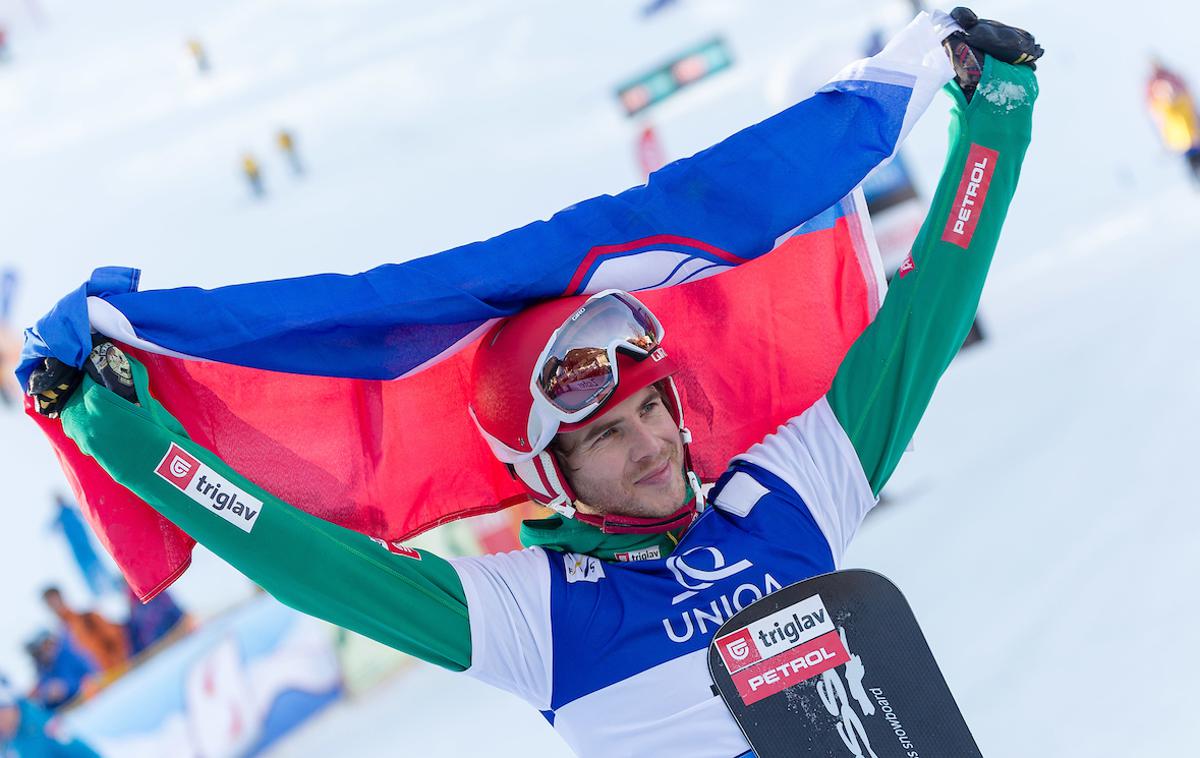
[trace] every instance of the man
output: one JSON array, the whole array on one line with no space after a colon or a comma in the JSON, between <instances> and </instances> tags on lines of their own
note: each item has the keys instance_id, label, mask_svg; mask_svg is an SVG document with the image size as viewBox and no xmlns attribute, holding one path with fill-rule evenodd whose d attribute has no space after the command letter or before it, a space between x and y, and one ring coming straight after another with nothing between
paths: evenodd
<instances>
[{"instance_id":1,"label":"man","mask_svg":"<svg viewBox=\"0 0 1200 758\"><path fill-rule=\"evenodd\" d=\"M472 376L474 395L469 411L492 450L536 501L557 510L556 516L524 524L525 551L450 561L394 543L381 551L366 537L326 522L274 498L191 441L155 397L145 368L102 343L79 392L52 362L30 384L41 408L60 415L65 433L115 479L287 604L517 694L541 711L580 755L743 756L749 747L710 685L704 652L718 625L738 608L780 587L836 568L848 543L906 446L937 382L968 330L1028 143L1036 83L1030 70L987 59L969 44L977 27L1017 45L1006 61L1040 56L1029 36L971 16L960 19L969 36L951 36L950 51L958 75L950 155L924 229L877 317L850 349L825 398L735 459L707 496L690 467L689 439L675 378L688 370L675 364L667 328L721 328L720 324L662 324L635 296L619 291L545 303L497 324L480 341ZM167 480L203 472L207 498L245 492L257 523L248 531L197 505ZM751 382L770 355L725 355L732 381ZM170 444L187 451L178 470L161 473Z\"/></svg>"},{"instance_id":2,"label":"man","mask_svg":"<svg viewBox=\"0 0 1200 758\"><path fill-rule=\"evenodd\" d=\"M58 586L51 586L44 589L42 595L45 604L61 622L64 633L82 650L89 655L102 672L112 672L125 664L129 657L129 642L122 626L110 621L95 611L75 611L67 605Z\"/></svg>"},{"instance_id":3,"label":"man","mask_svg":"<svg viewBox=\"0 0 1200 758\"><path fill-rule=\"evenodd\" d=\"M0 758L98 758L98 754L80 739L71 739L64 734L61 722L46 711L24 698L18 697L4 678L0 676Z\"/></svg>"}]
</instances>

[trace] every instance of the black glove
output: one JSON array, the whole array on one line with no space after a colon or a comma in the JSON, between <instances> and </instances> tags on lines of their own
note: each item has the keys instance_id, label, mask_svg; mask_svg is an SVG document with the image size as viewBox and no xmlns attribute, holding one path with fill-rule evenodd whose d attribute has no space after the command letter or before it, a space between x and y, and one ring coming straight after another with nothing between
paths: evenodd
<instances>
[{"instance_id":1,"label":"black glove","mask_svg":"<svg viewBox=\"0 0 1200 758\"><path fill-rule=\"evenodd\" d=\"M101 335L95 335L95 345L82 369L66 364L55 358L44 358L42 366L34 370L30 377L27 393L35 398L38 412L50 418L56 418L82 380L84 371L98 383L130 402L137 403L136 393L128 360L122 351Z\"/></svg>"},{"instance_id":2,"label":"black glove","mask_svg":"<svg viewBox=\"0 0 1200 758\"><path fill-rule=\"evenodd\" d=\"M83 372L77 368L64 363L55 358L51 357L43 359L43 363L30 376L26 393L35 398L37 412L50 418L57 418L62 408L82 380Z\"/></svg>"},{"instance_id":3,"label":"black glove","mask_svg":"<svg viewBox=\"0 0 1200 758\"><path fill-rule=\"evenodd\" d=\"M957 82L969 102L980 80L984 55L989 55L1006 63L1025 65L1036 71L1036 60L1042 56L1043 50L1028 32L990 20L980 20L969 8L957 7L950 12L951 16L965 31L952 33L943 42L955 71Z\"/></svg>"},{"instance_id":4,"label":"black glove","mask_svg":"<svg viewBox=\"0 0 1200 758\"><path fill-rule=\"evenodd\" d=\"M1036 70L1035 61L1043 56L1043 49L1036 42L1032 34L1024 30L991 20L979 19L971 9L956 6L949 14L963 28L963 32L955 32L950 38L960 38L976 51L980 51L1005 63L1027 65Z\"/></svg>"}]
</instances>

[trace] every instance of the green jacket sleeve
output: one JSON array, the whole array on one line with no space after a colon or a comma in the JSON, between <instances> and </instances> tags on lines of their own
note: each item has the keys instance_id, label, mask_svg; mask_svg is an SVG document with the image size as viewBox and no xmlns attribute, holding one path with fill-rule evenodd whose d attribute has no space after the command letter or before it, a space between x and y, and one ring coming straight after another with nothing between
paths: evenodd
<instances>
[{"instance_id":1,"label":"green jacket sleeve","mask_svg":"<svg viewBox=\"0 0 1200 758\"><path fill-rule=\"evenodd\" d=\"M211 452L190 440L183 428L151 395L145 368L131 359L140 405L131 404L87 377L61 415L65 433L122 485L285 604L451 670L465 670L471 663L471 639L465 595L458 574L448 562L423 550L399 556L369 538L289 506L234 471Z\"/></svg>"},{"instance_id":2,"label":"green jacket sleeve","mask_svg":"<svg viewBox=\"0 0 1200 758\"><path fill-rule=\"evenodd\" d=\"M945 87L953 100L948 157L927 217L913 245L911 261L901 267L876 318L852 346L838 370L828 395L829 403L857 452L874 494L878 495L894 470L932 395L935 385L963 343L973 321L989 266L1016 186L1031 133L1033 105L1038 92L1035 74L1027 67L1006 65L988 56L979 86L969 105L955 83Z\"/></svg>"}]
</instances>

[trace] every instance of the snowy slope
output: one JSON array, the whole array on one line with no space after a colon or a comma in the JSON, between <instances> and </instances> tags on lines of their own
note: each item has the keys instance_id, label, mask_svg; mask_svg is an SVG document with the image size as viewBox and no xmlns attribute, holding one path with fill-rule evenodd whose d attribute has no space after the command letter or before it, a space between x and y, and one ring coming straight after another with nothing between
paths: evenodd
<instances>
[{"instance_id":1,"label":"snowy slope","mask_svg":"<svg viewBox=\"0 0 1200 758\"><path fill-rule=\"evenodd\" d=\"M669 152L685 155L770 112L764 83L781 62L839 36L853 41L874 17L896 20L909 5L899 0L729 3L684 0L649 23L636 18L638 2L567 4L538 0L469 0L448 4L310 0L217 0L180 8L139 0L95 4L42 0L46 21L39 26L14 0L0 6L11 29L13 61L0 69L0 199L5 233L0 263L18 263L28 285L17 305L19 321L31 320L98 264L118 263L145 268L147 286L221 283L325 270L353 271L488 236L598 193L634 184L633 125L621 116L611 94L615 83L716 30L725 32L738 60L733 70L668 104L654 117ZM952 366L890 490L898 499L869 518L848 559L888 574L906 591L986 756L1111 756L1186 753L1191 741L1186 709L1200 663L1189 643L1200 616L1192 601L1200 571L1200 530L1183 477L1200 449L1195 282L1200 199L1184 180L1181 162L1159 150L1140 103L1145 51L1154 49L1200 85L1200 52L1191 38L1200 11L1162 0L1140 4L1004 1L975 6L980 15L1013 20L1035 31L1048 50L1033 144L982 308L990 341ZM279 754L395 754L398 743L421 755L550 755L559 743L542 720L517 701L460 678L419 667L358 703L341 708L279 748ZM73 580L64 549L43 529L60 476L31 423L0 414L0 475L7 501L0 538L0 668L28 677L16 645L44 619L36 601L42 582ZM246 590L224 568L206 560L180 583L185 600L211 610ZM928 187L942 164L944 116L931 114L910 139L911 164ZM270 140L281 124L294 129L311 173L303 182L290 179ZM256 151L266 170L268 199L251 202L236 172L239 154ZM205 40L215 69L206 79L189 70L182 42L191 33Z\"/></svg>"}]
</instances>

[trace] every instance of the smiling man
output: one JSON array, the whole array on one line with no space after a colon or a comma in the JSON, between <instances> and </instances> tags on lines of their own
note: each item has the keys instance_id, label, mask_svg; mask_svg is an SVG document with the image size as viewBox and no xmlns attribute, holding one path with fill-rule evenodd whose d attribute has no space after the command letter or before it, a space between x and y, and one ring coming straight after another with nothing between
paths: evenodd
<instances>
[{"instance_id":1,"label":"smiling man","mask_svg":"<svg viewBox=\"0 0 1200 758\"><path fill-rule=\"evenodd\" d=\"M554 450L575 490L580 514L595 515L613 512L652 518L664 516L673 511L684 501L685 481L681 474L683 448L677 428L667 410L663 394L657 387L649 387L612 409L605 420L578 431L562 433L556 440Z\"/></svg>"},{"instance_id":2,"label":"smiling man","mask_svg":"<svg viewBox=\"0 0 1200 758\"><path fill-rule=\"evenodd\" d=\"M1041 53L1026 34L970 18L947 45L958 80L947 88L954 102L949 155L931 209L908 260L875 319L849 349L825 397L734 459L707 493L693 470L679 379L689 370L672 353L669 329L722 329L721 323L662 324L635 295L616 290L544 303L496 324L480 340L472 368L470 414L493 453L523 485L529 497L557 513L522 525L523 551L448 561L398 544L382 550L369 538L312 516L258 487L192 440L153 395L153 376L105 342L94 353L81 387L50 363L30 381L40 408L60 415L65 433L119 482L288 605L515 693L541 711L577 753L596 756L679 755L724 758L747 755L750 747L710 685L705 649L719 625L740 608L785 585L836 569L851 538L894 469L943 373L968 332L1028 146L1037 85L1031 69L984 57L976 43L1017 42L1015 55L994 44L1006 60L1026 61ZM198 478L219 483L229 498L258 504L253 523L242 523L192 490ZM771 355L715 355L737 382L761 381ZM965 198L971 200L970 222L956 227Z\"/></svg>"}]
</instances>

